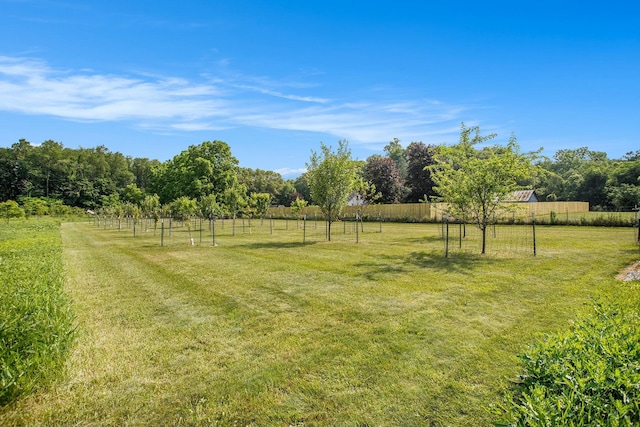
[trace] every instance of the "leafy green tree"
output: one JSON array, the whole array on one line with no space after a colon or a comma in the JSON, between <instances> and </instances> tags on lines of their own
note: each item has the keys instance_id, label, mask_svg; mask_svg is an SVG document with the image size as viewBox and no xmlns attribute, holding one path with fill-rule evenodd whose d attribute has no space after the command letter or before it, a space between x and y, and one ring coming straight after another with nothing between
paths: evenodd
<instances>
[{"instance_id":1,"label":"leafy green tree","mask_svg":"<svg viewBox=\"0 0 640 427\"><path fill-rule=\"evenodd\" d=\"M154 223L154 233L157 228L157 224L160 218L159 212L160 204L158 195L154 194L145 196L140 203L141 210L144 217L153 219Z\"/></svg>"},{"instance_id":2,"label":"leafy green tree","mask_svg":"<svg viewBox=\"0 0 640 427\"><path fill-rule=\"evenodd\" d=\"M209 219L209 229L212 230L212 221L215 220L215 216L219 215L222 210L217 200L217 196L213 193L212 194L201 196L197 203L199 214L204 218Z\"/></svg>"},{"instance_id":3,"label":"leafy green tree","mask_svg":"<svg viewBox=\"0 0 640 427\"><path fill-rule=\"evenodd\" d=\"M198 201L198 208L201 215L206 218L211 218L218 213L220 208L218 204L216 194L210 194L199 197L201 198Z\"/></svg>"},{"instance_id":4,"label":"leafy green tree","mask_svg":"<svg viewBox=\"0 0 640 427\"><path fill-rule=\"evenodd\" d=\"M145 195L140 204L141 209L144 215L150 216L154 213L158 212L160 205L159 200L159 196L155 194L151 195Z\"/></svg>"},{"instance_id":5,"label":"leafy green tree","mask_svg":"<svg viewBox=\"0 0 640 427\"><path fill-rule=\"evenodd\" d=\"M109 168L106 175L111 179L117 189L123 188L129 185L135 185L135 176L131 170L131 165L132 159L119 152L111 152L107 150L106 159Z\"/></svg>"},{"instance_id":6,"label":"leafy green tree","mask_svg":"<svg viewBox=\"0 0 640 427\"><path fill-rule=\"evenodd\" d=\"M108 218L109 219L113 219L115 215L115 210L113 206L105 205L103 205L103 206L97 209L97 211L98 219L102 218L104 222L105 227L106 227Z\"/></svg>"},{"instance_id":7,"label":"leafy green tree","mask_svg":"<svg viewBox=\"0 0 640 427\"><path fill-rule=\"evenodd\" d=\"M330 146L321 143L321 153L313 151L310 160L307 164L307 178L312 199L320 208L327 221L327 239L331 241L331 224L340 218L342 211L348 202L348 198L353 188L354 181L357 175L357 169L351 157L351 152L345 139L338 142L337 152L333 152Z\"/></svg>"},{"instance_id":8,"label":"leafy green tree","mask_svg":"<svg viewBox=\"0 0 640 427\"><path fill-rule=\"evenodd\" d=\"M273 196L269 193L251 193L249 200L249 205L253 208L255 212L261 219L262 222L268 211Z\"/></svg>"},{"instance_id":9,"label":"leafy green tree","mask_svg":"<svg viewBox=\"0 0 640 427\"><path fill-rule=\"evenodd\" d=\"M170 204L161 204L159 208L159 212L162 219L169 217L171 214Z\"/></svg>"},{"instance_id":10,"label":"leafy green tree","mask_svg":"<svg viewBox=\"0 0 640 427\"><path fill-rule=\"evenodd\" d=\"M141 216L142 212L139 206L131 202L127 202L122 204L124 211L125 215L133 219L133 226L134 238L136 235L136 228Z\"/></svg>"},{"instance_id":11,"label":"leafy green tree","mask_svg":"<svg viewBox=\"0 0 640 427\"><path fill-rule=\"evenodd\" d=\"M197 201L186 196L182 196L170 203L170 209L172 217L186 224L189 235L190 242L193 243L191 232L191 220L192 216L196 214L198 210Z\"/></svg>"},{"instance_id":12,"label":"leafy green tree","mask_svg":"<svg viewBox=\"0 0 640 427\"><path fill-rule=\"evenodd\" d=\"M279 204L288 204L292 194L295 190L293 184L284 180L280 174L276 172L258 169L242 168L238 168L238 182L246 187L248 195L252 193L269 193L272 200Z\"/></svg>"},{"instance_id":13,"label":"leafy green tree","mask_svg":"<svg viewBox=\"0 0 640 427\"><path fill-rule=\"evenodd\" d=\"M605 189L609 180L611 169L610 162L595 162L587 165L582 169L580 183L576 189L577 191L576 200L585 201L589 202L591 207L597 207L603 209L607 209L608 205L607 194Z\"/></svg>"},{"instance_id":14,"label":"leafy green tree","mask_svg":"<svg viewBox=\"0 0 640 427\"><path fill-rule=\"evenodd\" d=\"M102 196L102 207L114 207L121 204L122 203L118 194L114 192L114 194Z\"/></svg>"},{"instance_id":15,"label":"leafy green tree","mask_svg":"<svg viewBox=\"0 0 640 427\"><path fill-rule=\"evenodd\" d=\"M608 159L606 153L589 150L586 146L577 149L565 150L560 150L555 153L552 159L548 159L540 164L548 173L544 176L537 189L539 195L549 200L572 200L589 202L591 209L629 209L634 206L626 204L633 200L634 187L640 185L640 161L637 153L629 152L622 159L616 160Z\"/></svg>"},{"instance_id":16,"label":"leafy green tree","mask_svg":"<svg viewBox=\"0 0 640 427\"><path fill-rule=\"evenodd\" d=\"M224 202L224 209L226 213L230 216L235 219L238 213L243 211L247 204L246 197L246 187L240 184L236 184L226 189L223 196Z\"/></svg>"},{"instance_id":17,"label":"leafy green tree","mask_svg":"<svg viewBox=\"0 0 640 427\"><path fill-rule=\"evenodd\" d=\"M103 146L90 149L67 149L60 143L50 140L44 141L41 145L34 146L26 140L22 139L7 149L0 149L0 195L5 199L18 200L23 197L42 197L62 200L67 205L94 209L101 206L102 197L118 192L129 184L133 183L134 176L130 169L131 159L119 153L113 153Z\"/></svg>"},{"instance_id":18,"label":"leafy green tree","mask_svg":"<svg viewBox=\"0 0 640 427\"><path fill-rule=\"evenodd\" d=\"M0 201L5 201L15 197L13 185L14 184L13 179L13 153L11 148L0 148Z\"/></svg>"},{"instance_id":19,"label":"leafy green tree","mask_svg":"<svg viewBox=\"0 0 640 427\"><path fill-rule=\"evenodd\" d=\"M29 141L21 138L18 142L13 144L11 148L11 162L10 167L11 173L10 194L9 198L16 200L21 196L31 197L34 186L34 178L32 172L32 156L34 148Z\"/></svg>"},{"instance_id":20,"label":"leafy green tree","mask_svg":"<svg viewBox=\"0 0 640 427\"><path fill-rule=\"evenodd\" d=\"M197 211L197 201L186 196L182 196L170 203L170 208L171 216L179 221L186 221L192 217Z\"/></svg>"},{"instance_id":21,"label":"leafy green tree","mask_svg":"<svg viewBox=\"0 0 640 427\"><path fill-rule=\"evenodd\" d=\"M623 157L622 160L631 161L631 162L638 161L640 160L640 150L636 150L635 152L631 151L626 153Z\"/></svg>"},{"instance_id":22,"label":"leafy green tree","mask_svg":"<svg viewBox=\"0 0 640 427\"><path fill-rule=\"evenodd\" d=\"M367 207L377 202L381 198L381 193L377 192L375 185L367 181L361 177L357 177L354 181L352 196L356 196L353 199L352 206L354 206L356 213L360 219L362 228L364 232L364 224L362 220L366 212Z\"/></svg>"},{"instance_id":23,"label":"leafy green tree","mask_svg":"<svg viewBox=\"0 0 640 427\"><path fill-rule=\"evenodd\" d=\"M61 200L48 200L48 210L50 215L61 215L65 213L65 206Z\"/></svg>"},{"instance_id":24,"label":"leafy green tree","mask_svg":"<svg viewBox=\"0 0 640 427\"><path fill-rule=\"evenodd\" d=\"M8 201L0 203L0 214L6 219L7 224L10 218L24 218L25 214L24 210L20 207L16 201L12 200L8 200Z\"/></svg>"},{"instance_id":25,"label":"leafy green tree","mask_svg":"<svg viewBox=\"0 0 640 427\"><path fill-rule=\"evenodd\" d=\"M307 201L307 202L312 203L311 195L309 186L307 173L305 172L294 180L293 184L296 192L299 196L293 198L292 202L297 198L301 198Z\"/></svg>"},{"instance_id":26,"label":"leafy green tree","mask_svg":"<svg viewBox=\"0 0 640 427\"><path fill-rule=\"evenodd\" d=\"M34 162L39 175L40 181L39 186L43 196L48 197L57 195L57 189L63 176L62 164L61 162L64 152L64 148L62 144L51 140L47 140L38 147L34 147L35 156Z\"/></svg>"},{"instance_id":27,"label":"leafy green tree","mask_svg":"<svg viewBox=\"0 0 640 427\"><path fill-rule=\"evenodd\" d=\"M607 187L607 196L616 209L622 211L628 211L637 207L640 206L640 185L621 184L618 186Z\"/></svg>"},{"instance_id":28,"label":"leafy green tree","mask_svg":"<svg viewBox=\"0 0 640 427\"><path fill-rule=\"evenodd\" d=\"M86 208L94 209L98 206L94 203L86 203L87 199L95 199L92 194L88 196L93 190L93 186L90 181L85 175L86 166L85 161L81 156L84 150L77 150L68 154L63 160L63 167L65 171L65 178L61 185L59 190L61 195L61 199L65 205L80 206Z\"/></svg>"},{"instance_id":29,"label":"leafy green tree","mask_svg":"<svg viewBox=\"0 0 640 427\"><path fill-rule=\"evenodd\" d=\"M296 199L297 193L293 180L287 180L284 185L280 193L273 203L284 206L289 205L292 201Z\"/></svg>"},{"instance_id":30,"label":"leafy green tree","mask_svg":"<svg viewBox=\"0 0 640 427\"><path fill-rule=\"evenodd\" d=\"M406 151L402 146L398 138L395 138L387 144L384 148L384 152L386 153L388 158L394 161L399 174L400 180L403 184L406 180L407 176L407 167L408 167Z\"/></svg>"},{"instance_id":31,"label":"leafy green tree","mask_svg":"<svg viewBox=\"0 0 640 427\"><path fill-rule=\"evenodd\" d=\"M134 178L134 182L142 191L146 191L149 186L151 182L152 176L152 169L161 163L157 160L151 160L147 158L134 158L131 162L130 170L133 174Z\"/></svg>"},{"instance_id":32,"label":"leafy green tree","mask_svg":"<svg viewBox=\"0 0 640 427\"><path fill-rule=\"evenodd\" d=\"M112 170L109 164L108 158L111 154L107 148L102 145L92 149L64 150L65 154L61 164L65 172L65 178L56 192L61 195L64 204L74 206L80 206L84 208L95 209L102 206L102 196L108 196L118 192L118 188L112 176Z\"/></svg>"},{"instance_id":33,"label":"leafy green tree","mask_svg":"<svg viewBox=\"0 0 640 427\"><path fill-rule=\"evenodd\" d=\"M620 161L613 162L612 169L605 190L608 203L617 210L629 210L640 205L640 201L637 196L640 192L640 156L640 151L634 153L629 153Z\"/></svg>"},{"instance_id":34,"label":"leafy green tree","mask_svg":"<svg viewBox=\"0 0 640 427\"><path fill-rule=\"evenodd\" d=\"M602 176L602 171L609 168L610 162L604 152L591 151L586 146L576 149L569 149L559 150L554 154L553 159L542 162L540 166L549 172L538 185L537 190L540 196L548 200L583 201L588 201L593 205L602 203L602 198L597 197L596 193L602 194L607 178ZM596 185L599 189L595 191L589 185Z\"/></svg>"},{"instance_id":35,"label":"leafy green tree","mask_svg":"<svg viewBox=\"0 0 640 427\"><path fill-rule=\"evenodd\" d=\"M479 127L467 127L462 123L459 143L451 147L441 147L436 157L436 163L430 167L436 190L440 196L442 201L449 204L450 211L454 216L474 222L482 233L482 254L486 254L486 232L496 212L509 207L505 202L514 191L526 188L518 183L530 180L535 176L536 168L532 163L533 154L527 156L520 153L515 137L511 137L506 147L494 147L478 151L473 147L496 137L496 133L481 137Z\"/></svg>"},{"instance_id":36,"label":"leafy green tree","mask_svg":"<svg viewBox=\"0 0 640 427\"><path fill-rule=\"evenodd\" d=\"M113 212L118 221L118 230L122 230L122 219L124 218L125 214L125 209L122 203L119 203L113 206Z\"/></svg>"},{"instance_id":37,"label":"leafy green tree","mask_svg":"<svg viewBox=\"0 0 640 427\"><path fill-rule=\"evenodd\" d=\"M229 188L234 186L237 180L236 172L238 161L232 154L230 147L223 141L206 141L198 145L193 145L161 166L153 168L153 183L150 187L151 191L159 195L161 202L165 203L183 196L194 199L211 193L222 194Z\"/></svg>"},{"instance_id":38,"label":"leafy green tree","mask_svg":"<svg viewBox=\"0 0 640 427\"><path fill-rule=\"evenodd\" d=\"M297 198L293 201L292 201L290 205L292 214L297 217L298 223L298 228L299 226L299 221L301 217L303 214L305 208L307 207L308 203L307 201L301 198Z\"/></svg>"},{"instance_id":39,"label":"leafy green tree","mask_svg":"<svg viewBox=\"0 0 640 427\"><path fill-rule=\"evenodd\" d=\"M142 202L145 196L141 189L137 187L137 185L132 183L124 187L120 192L120 198L123 202L127 202L132 203L138 205Z\"/></svg>"},{"instance_id":40,"label":"leafy green tree","mask_svg":"<svg viewBox=\"0 0 640 427\"><path fill-rule=\"evenodd\" d=\"M616 185L623 184L640 185L640 158L636 159L615 162L611 176L611 184Z\"/></svg>"}]
</instances>

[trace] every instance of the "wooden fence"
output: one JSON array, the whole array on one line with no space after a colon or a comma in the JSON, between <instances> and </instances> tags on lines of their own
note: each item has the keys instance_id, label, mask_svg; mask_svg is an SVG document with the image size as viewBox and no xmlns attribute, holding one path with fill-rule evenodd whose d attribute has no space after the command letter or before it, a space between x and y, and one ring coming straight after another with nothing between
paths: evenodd
<instances>
[{"instance_id":1,"label":"wooden fence","mask_svg":"<svg viewBox=\"0 0 640 427\"><path fill-rule=\"evenodd\" d=\"M446 203L415 203L413 204L397 204L371 205L364 207L362 214L365 219L389 221L410 222L436 222L441 220L446 213ZM589 202L523 202L512 204L519 207L515 213L509 213L504 215L523 217L530 217L534 213L538 216L548 215L552 212L558 215L562 215L589 212ZM290 207L279 206L281 207L271 207L268 214L276 218L294 218ZM303 212L308 218L321 217L320 209L316 206L307 206ZM344 209L343 214L347 217L354 217L357 207L349 206Z\"/></svg>"}]
</instances>

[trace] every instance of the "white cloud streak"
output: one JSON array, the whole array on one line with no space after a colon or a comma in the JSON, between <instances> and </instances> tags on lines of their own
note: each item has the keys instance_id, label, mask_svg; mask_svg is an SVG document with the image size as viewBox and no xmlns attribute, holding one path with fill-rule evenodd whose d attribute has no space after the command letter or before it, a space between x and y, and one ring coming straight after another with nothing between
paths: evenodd
<instances>
[{"instance_id":1,"label":"white cloud streak","mask_svg":"<svg viewBox=\"0 0 640 427\"><path fill-rule=\"evenodd\" d=\"M0 57L0 110L39 115L49 115L71 120L89 121L148 120L173 120L179 123L186 123L211 117L224 108L224 104L218 96L219 94L215 87L203 85L194 85L184 80L175 78L148 80L137 78L83 73L74 75L69 72L55 70L40 61Z\"/></svg>"},{"instance_id":2,"label":"white cloud streak","mask_svg":"<svg viewBox=\"0 0 640 427\"><path fill-rule=\"evenodd\" d=\"M22 114L51 116L74 121L126 121L137 127L159 132L187 132L226 129L240 126L324 133L347 139L353 143L377 143L397 136L406 141L449 136L458 133L461 116L470 110L463 106L454 106L431 100L395 100L391 101L361 100L344 101L307 94L289 94L273 88L278 85L263 81L261 85L248 77L245 82L210 77L205 83L195 83L183 78L139 74L124 76L102 74L92 71L59 70L38 59L0 56L0 110ZM311 90L302 84L287 86L299 90Z\"/></svg>"}]
</instances>

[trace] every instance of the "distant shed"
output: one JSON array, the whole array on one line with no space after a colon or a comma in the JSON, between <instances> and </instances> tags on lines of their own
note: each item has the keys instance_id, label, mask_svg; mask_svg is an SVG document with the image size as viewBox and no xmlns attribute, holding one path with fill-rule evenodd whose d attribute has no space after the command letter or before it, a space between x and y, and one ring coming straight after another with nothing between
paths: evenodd
<instances>
[{"instance_id":1,"label":"distant shed","mask_svg":"<svg viewBox=\"0 0 640 427\"><path fill-rule=\"evenodd\" d=\"M528 203L539 202L539 199L537 195L534 190L519 190L521 191L516 191L512 193L511 197L507 198L504 202L523 202Z\"/></svg>"}]
</instances>

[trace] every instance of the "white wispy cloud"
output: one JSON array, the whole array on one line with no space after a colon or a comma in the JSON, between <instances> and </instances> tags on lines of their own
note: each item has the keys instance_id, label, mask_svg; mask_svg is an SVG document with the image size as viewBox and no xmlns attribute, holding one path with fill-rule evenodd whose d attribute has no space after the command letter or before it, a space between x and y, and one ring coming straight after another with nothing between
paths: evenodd
<instances>
[{"instance_id":1,"label":"white wispy cloud","mask_svg":"<svg viewBox=\"0 0 640 427\"><path fill-rule=\"evenodd\" d=\"M223 100L217 97L218 92L214 86L192 84L182 79L173 78L150 80L140 78L84 73L74 74L70 71L53 69L41 61L17 58L0 57L0 110L19 112L27 114L49 115L71 120L89 121L142 120L154 119L160 121L171 120L178 124L184 124L221 114L225 106Z\"/></svg>"},{"instance_id":2,"label":"white wispy cloud","mask_svg":"<svg viewBox=\"0 0 640 427\"><path fill-rule=\"evenodd\" d=\"M245 89L268 95L275 97L280 98L296 101L308 102L313 103L326 103L330 102L330 99L310 96L303 96L291 94L285 94L278 91L269 89L264 87L260 87L247 85L241 85L235 84L234 87L242 89Z\"/></svg>"},{"instance_id":3,"label":"white wispy cloud","mask_svg":"<svg viewBox=\"0 0 640 427\"><path fill-rule=\"evenodd\" d=\"M246 125L288 130L300 130L330 134L354 142L375 142L401 135L404 140L420 140L428 136L455 134L459 132L459 118L464 109L457 107L440 107L436 109L416 102L404 106L410 113L398 111L394 105L364 103L358 104L339 104L327 106L317 106L277 112L269 111L237 116L236 120Z\"/></svg>"},{"instance_id":4,"label":"white wispy cloud","mask_svg":"<svg viewBox=\"0 0 640 427\"><path fill-rule=\"evenodd\" d=\"M420 99L388 100L336 99L316 95L318 88L298 82L284 83L261 77L240 79L207 76L204 82L195 82L184 78L140 73L129 75L102 74L96 71L57 69L38 59L0 56L0 110L32 115L46 115L74 121L126 121L137 127L160 132L183 132L225 129L242 126L324 133L347 139L353 143L371 144L399 137L405 141L457 134L462 114L468 114L470 108L460 105L448 105L438 100Z\"/></svg>"}]
</instances>

